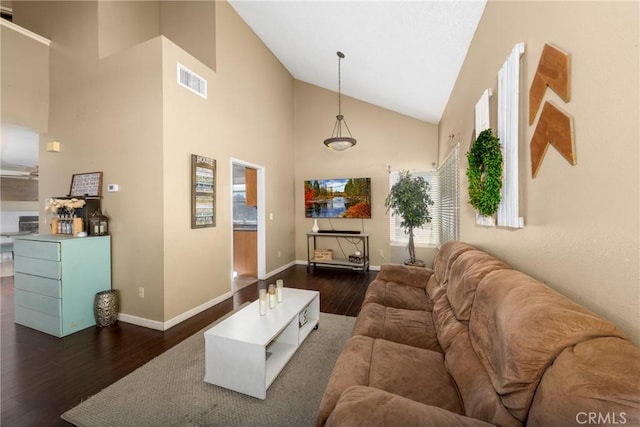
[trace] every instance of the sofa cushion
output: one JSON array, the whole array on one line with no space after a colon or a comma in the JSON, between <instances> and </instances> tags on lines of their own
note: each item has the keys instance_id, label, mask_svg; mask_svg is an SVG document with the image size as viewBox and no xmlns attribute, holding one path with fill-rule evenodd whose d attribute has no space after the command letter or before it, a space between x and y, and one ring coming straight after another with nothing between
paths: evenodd
<instances>
[{"instance_id":1,"label":"sofa cushion","mask_svg":"<svg viewBox=\"0 0 640 427\"><path fill-rule=\"evenodd\" d=\"M317 418L317 426L324 426L325 422L335 406L342 392L352 385L368 385L374 338L356 335L347 340L334 366L319 407Z\"/></svg>"},{"instance_id":2,"label":"sofa cushion","mask_svg":"<svg viewBox=\"0 0 640 427\"><path fill-rule=\"evenodd\" d=\"M451 266L460 255L465 252L476 248L464 242L458 241L449 241L441 245L434 259L434 264L433 268L435 277L439 284L444 287L447 286L448 275Z\"/></svg>"},{"instance_id":3,"label":"sofa cushion","mask_svg":"<svg viewBox=\"0 0 640 427\"><path fill-rule=\"evenodd\" d=\"M468 332L463 330L454 340L445 355L445 366L455 381L463 402L465 416L471 417L504 427L518 427L524 424L514 417L503 405L493 386L488 374L472 348Z\"/></svg>"},{"instance_id":4,"label":"sofa cushion","mask_svg":"<svg viewBox=\"0 0 640 427\"><path fill-rule=\"evenodd\" d=\"M327 426L370 427L386 426L419 427L436 427L449 426L472 427L488 427L490 424L450 412L441 408L424 404L381 390L363 386L353 386L345 390L327 422Z\"/></svg>"},{"instance_id":5,"label":"sofa cushion","mask_svg":"<svg viewBox=\"0 0 640 427\"><path fill-rule=\"evenodd\" d=\"M371 366L369 376L369 386L380 389L426 404L440 407L461 415L462 411L461 402L453 381L444 367L443 354L433 351L409 346L380 339L376 339L373 343Z\"/></svg>"},{"instance_id":6,"label":"sofa cushion","mask_svg":"<svg viewBox=\"0 0 640 427\"><path fill-rule=\"evenodd\" d=\"M475 295L476 288L480 281L488 274L493 271L510 268L507 265L494 257L480 250L469 250L459 255L450 268L447 288L447 297L451 305L454 314L458 320L469 321L471 313L471 309Z\"/></svg>"},{"instance_id":7,"label":"sofa cushion","mask_svg":"<svg viewBox=\"0 0 640 427\"><path fill-rule=\"evenodd\" d=\"M438 287L429 287L430 295L433 301L432 317L436 331L436 335L441 348L446 352L453 341L459 334L468 331L468 322L462 322L457 319L454 314L446 294L446 288Z\"/></svg>"},{"instance_id":8,"label":"sofa cushion","mask_svg":"<svg viewBox=\"0 0 640 427\"><path fill-rule=\"evenodd\" d=\"M400 284L394 281L387 281L377 278L370 283L365 294L363 305L371 303L375 303L391 307L413 310L431 311L432 307L431 301L426 292L427 279L423 284L423 288Z\"/></svg>"},{"instance_id":9,"label":"sofa cushion","mask_svg":"<svg viewBox=\"0 0 640 427\"><path fill-rule=\"evenodd\" d=\"M578 344L563 351L545 373L536 392L529 414L527 425L533 427L591 425L598 424L640 426L640 349L628 341L618 338L598 338Z\"/></svg>"},{"instance_id":10,"label":"sofa cushion","mask_svg":"<svg viewBox=\"0 0 640 427\"><path fill-rule=\"evenodd\" d=\"M364 335L374 338L378 338L413 346L442 352L437 340L431 312L419 310L408 310L389 307L375 303L369 303L362 307L354 326L353 335Z\"/></svg>"},{"instance_id":11,"label":"sofa cushion","mask_svg":"<svg viewBox=\"0 0 640 427\"><path fill-rule=\"evenodd\" d=\"M317 421L318 426L323 426L343 392L350 386L361 385L373 387L393 393L421 403L440 407L461 415L462 407L455 385L444 367L443 355L437 352L379 339L359 335L355 335L347 340L335 364L320 405Z\"/></svg>"},{"instance_id":12,"label":"sofa cushion","mask_svg":"<svg viewBox=\"0 0 640 427\"><path fill-rule=\"evenodd\" d=\"M470 338L473 348L487 371L495 389L504 404L517 419L525 421L536 388L545 370L565 348L593 338L611 336L623 337L622 333L612 324L532 278L516 270L497 270L487 275L478 285L469 323Z\"/></svg>"},{"instance_id":13,"label":"sofa cushion","mask_svg":"<svg viewBox=\"0 0 640 427\"><path fill-rule=\"evenodd\" d=\"M420 288L424 288L427 282L433 273L433 270L426 268L396 264L391 264L387 263L382 265L377 276L377 280L388 281L392 281L403 285L412 286Z\"/></svg>"}]
</instances>

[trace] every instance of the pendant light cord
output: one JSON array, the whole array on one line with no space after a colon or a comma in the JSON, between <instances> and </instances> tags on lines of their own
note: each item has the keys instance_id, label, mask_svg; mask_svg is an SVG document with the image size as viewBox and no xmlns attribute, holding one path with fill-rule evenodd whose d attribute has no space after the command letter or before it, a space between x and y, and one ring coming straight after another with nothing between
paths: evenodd
<instances>
[{"instance_id":1,"label":"pendant light cord","mask_svg":"<svg viewBox=\"0 0 640 427\"><path fill-rule=\"evenodd\" d=\"M342 116L341 111L341 59L344 58L344 54L338 50L337 55L339 59L338 64L339 88L338 94L339 114L340 118Z\"/></svg>"},{"instance_id":2,"label":"pendant light cord","mask_svg":"<svg viewBox=\"0 0 640 427\"><path fill-rule=\"evenodd\" d=\"M338 67L339 85L338 99L339 109L339 115L341 115L341 58L339 52L338 55L339 59L338 63Z\"/></svg>"}]
</instances>

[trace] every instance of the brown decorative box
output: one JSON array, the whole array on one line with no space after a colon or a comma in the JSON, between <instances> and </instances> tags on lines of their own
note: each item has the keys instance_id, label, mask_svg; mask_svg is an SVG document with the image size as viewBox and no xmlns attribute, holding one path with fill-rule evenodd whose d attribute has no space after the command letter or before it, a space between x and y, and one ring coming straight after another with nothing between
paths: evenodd
<instances>
[{"instance_id":1,"label":"brown decorative box","mask_svg":"<svg viewBox=\"0 0 640 427\"><path fill-rule=\"evenodd\" d=\"M316 249L318 250L314 250L314 259L317 260L322 260L329 261L333 259L332 256L332 250L322 249Z\"/></svg>"}]
</instances>

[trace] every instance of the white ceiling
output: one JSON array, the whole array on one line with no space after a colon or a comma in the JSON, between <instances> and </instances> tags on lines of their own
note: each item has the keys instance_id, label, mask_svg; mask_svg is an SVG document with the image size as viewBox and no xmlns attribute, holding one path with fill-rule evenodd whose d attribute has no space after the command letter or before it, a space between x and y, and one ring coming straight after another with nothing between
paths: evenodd
<instances>
[{"instance_id":1,"label":"white ceiling","mask_svg":"<svg viewBox=\"0 0 640 427\"><path fill-rule=\"evenodd\" d=\"M280 1L230 0L230 4L279 60L296 79L338 92L338 50L346 54L341 64L342 94L431 123L439 122L454 85L486 3L486 0L360 1L316 1L312 0ZM347 118L349 111L342 111Z\"/></svg>"},{"instance_id":2,"label":"white ceiling","mask_svg":"<svg viewBox=\"0 0 640 427\"><path fill-rule=\"evenodd\" d=\"M38 133L28 129L13 125L3 123L1 126L0 141L1 152L0 159L0 176L26 176L38 165L38 151L39 137Z\"/></svg>"}]
</instances>

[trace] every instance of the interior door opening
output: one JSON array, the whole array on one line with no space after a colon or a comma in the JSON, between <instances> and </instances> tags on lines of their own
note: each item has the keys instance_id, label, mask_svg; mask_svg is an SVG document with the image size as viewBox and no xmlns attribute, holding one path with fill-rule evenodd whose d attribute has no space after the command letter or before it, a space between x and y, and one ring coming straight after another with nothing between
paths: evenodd
<instances>
[{"instance_id":1,"label":"interior door opening","mask_svg":"<svg viewBox=\"0 0 640 427\"><path fill-rule=\"evenodd\" d=\"M238 160L232 160L232 213L233 219L232 242L233 292L256 282L260 278L264 277L265 264L264 255L264 171L263 167Z\"/></svg>"}]
</instances>

